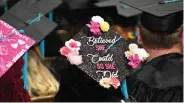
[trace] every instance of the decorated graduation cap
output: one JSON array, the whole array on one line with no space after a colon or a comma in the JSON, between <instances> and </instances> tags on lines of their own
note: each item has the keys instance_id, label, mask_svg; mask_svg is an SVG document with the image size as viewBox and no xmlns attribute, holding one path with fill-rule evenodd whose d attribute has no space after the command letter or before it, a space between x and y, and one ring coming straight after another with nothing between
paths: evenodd
<instances>
[{"instance_id":1,"label":"decorated graduation cap","mask_svg":"<svg viewBox=\"0 0 184 103\"><path fill-rule=\"evenodd\" d=\"M118 13L123 16L128 17L134 16L141 15L141 25L147 29L153 32L173 32L183 24L183 4L182 0L121 0L117 6ZM130 7L128 8L123 8L123 5L127 5Z\"/></svg>"},{"instance_id":2,"label":"decorated graduation cap","mask_svg":"<svg viewBox=\"0 0 184 103\"><path fill-rule=\"evenodd\" d=\"M1 19L9 24L19 30L19 29L23 29L24 30L26 35L30 37L36 41L36 43L40 42L46 36L58 25L44 16L46 14L50 11L58 6L61 2L60 0L51 0L53 1L45 0L22 0L20 1L12 7L9 11L2 15ZM46 7L43 7L44 6Z\"/></svg>"},{"instance_id":3,"label":"decorated graduation cap","mask_svg":"<svg viewBox=\"0 0 184 103\"><path fill-rule=\"evenodd\" d=\"M35 41L29 37L23 34L22 34L16 29L10 25L5 22L1 20L0 21L0 77L2 77L11 67L29 48L35 43Z\"/></svg>"},{"instance_id":4,"label":"decorated graduation cap","mask_svg":"<svg viewBox=\"0 0 184 103\"><path fill-rule=\"evenodd\" d=\"M60 53L65 56L67 57L71 64L79 66L78 67L78 68L85 72L85 73L98 82L105 88L108 88L112 86L117 89L119 85L120 87L120 81L124 80L126 77L130 75L130 70L127 66L128 63L124 54L127 49L128 51L128 46L129 42L121 37L116 32L111 29L109 23L99 16L93 16L90 22L75 36L71 39L69 41L65 42L65 46L60 49ZM106 83L107 82L110 84L105 85Z\"/></svg>"}]
</instances>

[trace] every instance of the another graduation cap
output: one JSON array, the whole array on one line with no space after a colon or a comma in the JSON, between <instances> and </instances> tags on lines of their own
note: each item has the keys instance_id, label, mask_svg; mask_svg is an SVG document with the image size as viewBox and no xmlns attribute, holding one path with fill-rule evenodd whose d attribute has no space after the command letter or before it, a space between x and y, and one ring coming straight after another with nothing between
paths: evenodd
<instances>
[{"instance_id":1,"label":"another graduation cap","mask_svg":"<svg viewBox=\"0 0 184 103\"><path fill-rule=\"evenodd\" d=\"M74 0L63 0L66 5L67 5L70 10L78 10L90 8L90 3L94 0L76 0L78 1Z\"/></svg>"},{"instance_id":2,"label":"another graduation cap","mask_svg":"<svg viewBox=\"0 0 184 103\"><path fill-rule=\"evenodd\" d=\"M6 3L10 0L0 0L0 6L2 6L6 5Z\"/></svg>"},{"instance_id":3,"label":"another graduation cap","mask_svg":"<svg viewBox=\"0 0 184 103\"><path fill-rule=\"evenodd\" d=\"M31 11L35 11L33 12L39 13L40 12L44 14L44 15L51 11L55 8L57 7L62 3L64 2L61 0L21 0L21 2Z\"/></svg>"},{"instance_id":4,"label":"another graduation cap","mask_svg":"<svg viewBox=\"0 0 184 103\"><path fill-rule=\"evenodd\" d=\"M49 19L43 16L53 9L58 6L61 2L60 0L53 0L49 2L48 0L38 0L40 1L34 0L21 0L16 4L7 12L1 17L1 19L17 29L22 29L24 30L26 35L27 35L36 41L36 43L40 42L46 36L57 26L57 24L49 20ZM29 1L35 1L33 2L27 2ZM42 7L43 9L39 8ZM57 3L52 3L55 2ZM42 6L44 5L45 7Z\"/></svg>"},{"instance_id":5,"label":"another graduation cap","mask_svg":"<svg viewBox=\"0 0 184 103\"><path fill-rule=\"evenodd\" d=\"M120 2L117 6L118 13L123 16L128 17L139 15L141 15L141 22L142 26L149 30L153 32L173 32L183 24L183 4L182 0L121 0ZM129 7L128 9L124 8L122 8L122 5L128 5Z\"/></svg>"},{"instance_id":6,"label":"another graduation cap","mask_svg":"<svg viewBox=\"0 0 184 103\"><path fill-rule=\"evenodd\" d=\"M120 0L97 0L97 2L93 4L96 6L99 7L111 7L116 6L119 1Z\"/></svg>"},{"instance_id":7,"label":"another graduation cap","mask_svg":"<svg viewBox=\"0 0 184 103\"><path fill-rule=\"evenodd\" d=\"M67 57L71 64L78 65L79 68L92 78L98 82L103 78L109 78L113 77L117 78L121 81L125 79L126 77L130 75L130 71L127 66L127 61L124 54L128 47L129 42L119 36L116 32L111 29L109 29L109 24L102 19L102 18L98 16L94 16L91 22L86 26L75 36L70 40L65 43L65 46L60 49L60 53L65 56ZM95 21L97 22L92 22Z\"/></svg>"}]
</instances>

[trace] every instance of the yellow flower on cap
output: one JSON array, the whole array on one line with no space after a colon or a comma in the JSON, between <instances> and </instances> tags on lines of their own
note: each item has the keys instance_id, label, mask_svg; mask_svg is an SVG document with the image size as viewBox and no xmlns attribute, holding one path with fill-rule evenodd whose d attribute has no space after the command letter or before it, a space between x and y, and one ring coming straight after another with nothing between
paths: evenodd
<instances>
[{"instance_id":1,"label":"yellow flower on cap","mask_svg":"<svg viewBox=\"0 0 184 103\"><path fill-rule=\"evenodd\" d=\"M105 21L100 23L100 27L103 32L107 32L109 30L110 26L108 22Z\"/></svg>"},{"instance_id":2,"label":"yellow flower on cap","mask_svg":"<svg viewBox=\"0 0 184 103\"><path fill-rule=\"evenodd\" d=\"M134 39L133 33L131 32L129 32L127 38L130 39Z\"/></svg>"}]
</instances>

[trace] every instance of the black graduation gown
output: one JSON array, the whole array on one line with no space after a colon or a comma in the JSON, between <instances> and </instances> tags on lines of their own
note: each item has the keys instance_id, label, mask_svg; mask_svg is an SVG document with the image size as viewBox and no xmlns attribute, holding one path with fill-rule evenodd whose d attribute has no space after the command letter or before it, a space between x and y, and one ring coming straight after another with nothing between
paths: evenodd
<instances>
[{"instance_id":1,"label":"black graduation gown","mask_svg":"<svg viewBox=\"0 0 184 103\"><path fill-rule=\"evenodd\" d=\"M98 82L97 82L87 75L81 70L75 66L70 64L67 60L61 57L60 57L53 61L53 68L57 68L57 73L59 73L59 77L58 77L60 81L60 89L55 98L55 101L58 102L120 102L123 97L122 92L121 94L120 87L118 90L112 89L106 89L100 86Z\"/></svg>"},{"instance_id":2,"label":"black graduation gown","mask_svg":"<svg viewBox=\"0 0 184 103\"><path fill-rule=\"evenodd\" d=\"M144 65L143 67L134 73L134 75L128 78L127 79L128 91L129 95L133 96L138 102L182 102L183 100L183 55L175 53L171 53L171 54L162 55L162 56L152 59L151 61L145 64Z\"/></svg>"}]
</instances>

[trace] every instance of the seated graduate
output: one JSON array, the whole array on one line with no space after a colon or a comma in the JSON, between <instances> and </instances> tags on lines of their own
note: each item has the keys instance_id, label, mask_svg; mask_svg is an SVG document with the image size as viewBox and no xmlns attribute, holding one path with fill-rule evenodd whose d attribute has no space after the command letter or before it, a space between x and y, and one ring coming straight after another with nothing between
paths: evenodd
<instances>
[{"instance_id":1,"label":"seated graduate","mask_svg":"<svg viewBox=\"0 0 184 103\"><path fill-rule=\"evenodd\" d=\"M183 21L183 10L182 2L177 2L165 4L156 4L157 0L153 1L150 7L149 3L144 7L136 6L140 4L139 3L135 5L131 2L137 2L134 0L125 0L124 3L129 5L135 8L143 11L141 18L141 23L139 27L138 42L149 54L149 56L144 64L142 64L141 68L137 70L134 74L127 79L128 93L132 96L139 102L183 102L183 55L181 52L181 41L183 29L182 25ZM144 3L145 0L140 0L141 3Z\"/></svg>"},{"instance_id":2,"label":"seated graduate","mask_svg":"<svg viewBox=\"0 0 184 103\"><path fill-rule=\"evenodd\" d=\"M154 102L158 101L163 102L168 101L179 102L183 101L183 55L179 53L181 53L181 48L178 48L178 45L180 45L180 36L182 27L178 28L176 32L165 38L165 37L162 38L156 35L149 32L150 31L144 28L145 27L140 26L140 31L139 38L138 42L145 48L150 55L150 56L147 60L147 61L140 70L136 71L136 73L131 77L127 80L128 89L129 94L133 96L136 100L136 101L143 102L149 101L150 102ZM158 38L155 41L154 37Z\"/></svg>"}]
</instances>

